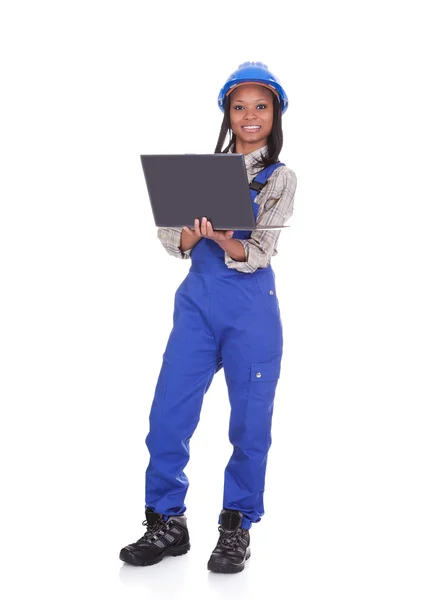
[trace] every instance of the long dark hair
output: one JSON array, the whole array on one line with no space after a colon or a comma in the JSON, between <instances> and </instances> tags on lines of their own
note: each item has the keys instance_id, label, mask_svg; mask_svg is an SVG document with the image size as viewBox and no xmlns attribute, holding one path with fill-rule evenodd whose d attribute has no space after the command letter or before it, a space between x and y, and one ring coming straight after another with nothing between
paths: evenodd
<instances>
[{"instance_id":1,"label":"long dark hair","mask_svg":"<svg viewBox=\"0 0 441 600\"><path fill-rule=\"evenodd\" d=\"M272 130L267 140L268 154L260 159L256 159L257 165L264 168L279 161L279 155L283 146L282 115L279 100L273 93L273 123ZM235 153L236 135L231 131L230 112L230 97L226 96L224 103L224 117L222 122L216 147L214 153L226 153L232 148ZM228 132L230 138L226 147L221 150Z\"/></svg>"}]
</instances>

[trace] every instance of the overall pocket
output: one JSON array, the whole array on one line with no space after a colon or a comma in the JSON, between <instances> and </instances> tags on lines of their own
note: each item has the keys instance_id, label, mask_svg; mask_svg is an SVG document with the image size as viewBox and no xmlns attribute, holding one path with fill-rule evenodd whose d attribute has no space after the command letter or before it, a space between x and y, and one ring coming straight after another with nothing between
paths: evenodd
<instances>
[{"instance_id":1,"label":"overall pocket","mask_svg":"<svg viewBox=\"0 0 441 600\"><path fill-rule=\"evenodd\" d=\"M255 277L256 282L259 292L264 304L269 311L275 316L280 317L280 311L279 304L276 291L274 275L271 273L263 273Z\"/></svg>"},{"instance_id":2,"label":"overall pocket","mask_svg":"<svg viewBox=\"0 0 441 600\"><path fill-rule=\"evenodd\" d=\"M264 385L269 382L275 382L279 379L281 371L281 359L279 359L274 361L262 363L252 363L250 366L250 382L256 382Z\"/></svg>"},{"instance_id":3,"label":"overall pocket","mask_svg":"<svg viewBox=\"0 0 441 600\"><path fill-rule=\"evenodd\" d=\"M255 452L260 452L265 456L271 444L271 427L276 389L280 375L281 369L281 358L265 363L252 363L250 367L248 388L249 390L247 402L246 430Z\"/></svg>"}]
</instances>

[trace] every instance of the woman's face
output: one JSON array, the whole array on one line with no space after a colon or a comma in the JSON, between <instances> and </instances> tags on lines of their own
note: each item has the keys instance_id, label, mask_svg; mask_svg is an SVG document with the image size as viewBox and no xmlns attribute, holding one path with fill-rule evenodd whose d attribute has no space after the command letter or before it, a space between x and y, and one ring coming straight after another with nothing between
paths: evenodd
<instances>
[{"instance_id":1,"label":"woman's face","mask_svg":"<svg viewBox=\"0 0 441 600\"><path fill-rule=\"evenodd\" d=\"M271 132L273 123L273 101L274 95L268 88L255 84L251 83L241 85L232 91L230 95L230 119L232 131L236 136L236 152L246 154L265 145L268 137Z\"/></svg>"}]
</instances>

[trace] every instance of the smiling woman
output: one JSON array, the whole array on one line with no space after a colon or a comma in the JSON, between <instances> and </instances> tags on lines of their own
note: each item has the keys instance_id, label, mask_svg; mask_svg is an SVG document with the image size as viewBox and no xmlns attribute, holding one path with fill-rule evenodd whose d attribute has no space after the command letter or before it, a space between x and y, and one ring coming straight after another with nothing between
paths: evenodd
<instances>
[{"instance_id":1,"label":"smiling woman","mask_svg":"<svg viewBox=\"0 0 441 600\"><path fill-rule=\"evenodd\" d=\"M281 117L288 104L286 94L277 79L263 63L244 63L229 78L219 94L218 103L224 115L215 153L243 153L250 190L250 200L257 224L264 228L252 231L214 231L206 218L194 221L194 228L159 228L158 236L167 251L178 258L191 259L191 268L176 292L173 325L166 347L150 413L150 430L146 439L150 460L146 470L145 509L147 531L138 541L121 549L120 558L133 565L151 565L160 561L164 556L185 554L190 548L185 499L189 483L183 470L189 459L189 443L199 420L203 400L216 373L223 367L231 406L229 438L234 449L225 471L224 496L218 522L220 535L207 566L212 572L235 573L242 571L250 554L250 527L264 515L263 497L268 452L271 444L271 424L275 392L280 373L283 345L282 326L271 259L275 253L280 230L270 228L285 224L292 214L296 184L296 174L278 160L283 141ZM231 136L226 148L222 149L227 133Z\"/></svg>"}]
</instances>

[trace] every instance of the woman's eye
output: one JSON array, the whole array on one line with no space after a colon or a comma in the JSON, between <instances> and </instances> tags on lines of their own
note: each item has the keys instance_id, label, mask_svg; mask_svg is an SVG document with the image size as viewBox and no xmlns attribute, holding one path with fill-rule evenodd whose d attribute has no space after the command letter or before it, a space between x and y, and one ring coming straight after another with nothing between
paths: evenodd
<instances>
[{"instance_id":1,"label":"woman's eye","mask_svg":"<svg viewBox=\"0 0 441 600\"><path fill-rule=\"evenodd\" d=\"M257 108L263 108L263 109L267 108L267 105L263 104L259 104L258 106L257 104ZM241 105L238 105L234 106L235 111L236 110L238 109L242 110L244 107Z\"/></svg>"}]
</instances>

